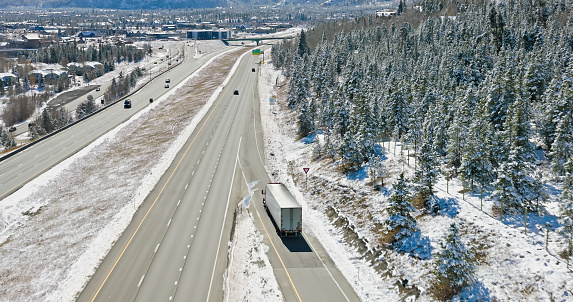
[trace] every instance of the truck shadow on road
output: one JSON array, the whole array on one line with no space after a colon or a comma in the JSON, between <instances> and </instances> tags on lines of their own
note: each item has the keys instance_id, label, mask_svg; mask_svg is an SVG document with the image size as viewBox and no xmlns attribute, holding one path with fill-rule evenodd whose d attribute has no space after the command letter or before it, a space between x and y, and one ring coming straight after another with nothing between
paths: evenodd
<instances>
[{"instance_id":1,"label":"truck shadow on road","mask_svg":"<svg viewBox=\"0 0 573 302\"><path fill-rule=\"evenodd\" d=\"M306 239L301 235L297 236L299 237L281 237L281 239L284 245L288 248L290 252L312 252L312 250L306 241Z\"/></svg>"}]
</instances>

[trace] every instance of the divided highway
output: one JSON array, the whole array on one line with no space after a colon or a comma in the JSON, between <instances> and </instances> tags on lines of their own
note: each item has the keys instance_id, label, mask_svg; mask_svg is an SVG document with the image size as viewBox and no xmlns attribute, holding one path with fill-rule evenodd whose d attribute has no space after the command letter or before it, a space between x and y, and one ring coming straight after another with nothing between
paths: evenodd
<instances>
[{"instance_id":1,"label":"divided highway","mask_svg":"<svg viewBox=\"0 0 573 302\"><path fill-rule=\"evenodd\" d=\"M192 55L187 55L184 62L160 76L130 97L132 104L132 109L124 109L121 102L114 105L100 113L93 116L55 135L36 144L28 149L0 162L0 203L7 196L21 187L26 183L77 152L92 142L96 139L130 118L134 114L149 104L149 98L158 98L170 89L164 88L166 78L171 78L171 87L175 86L181 81L208 61L212 57L226 50L224 48L196 59ZM187 45L185 51L189 54L195 50Z\"/></svg>"},{"instance_id":2,"label":"divided highway","mask_svg":"<svg viewBox=\"0 0 573 302\"><path fill-rule=\"evenodd\" d=\"M224 282L223 276L227 265L228 242L230 237L233 213L239 200L248 195L246 184L258 180L260 188L269 181L262 159L262 141L256 84L257 73L250 70L256 66L255 57L247 55L226 87L197 127L170 167L136 213L132 222L115 244L82 292L77 301L222 301ZM251 209L260 215L254 215L258 226L265 238L265 243L273 248L268 253L280 286L287 301L358 301L358 298L316 239L307 235L298 239L307 248L299 252L290 250L288 246L277 237L269 218L262 208L260 197L255 195ZM239 95L232 94L235 89L239 91Z\"/></svg>"}]
</instances>

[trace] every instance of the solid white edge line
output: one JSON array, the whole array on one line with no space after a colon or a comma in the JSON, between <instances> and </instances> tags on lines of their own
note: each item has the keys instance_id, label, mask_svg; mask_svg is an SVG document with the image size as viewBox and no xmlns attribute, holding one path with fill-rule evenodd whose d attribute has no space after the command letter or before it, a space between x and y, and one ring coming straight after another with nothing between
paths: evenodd
<instances>
[{"instance_id":1,"label":"solid white edge line","mask_svg":"<svg viewBox=\"0 0 573 302\"><path fill-rule=\"evenodd\" d=\"M341 292L344 296L346 300L350 302L349 298L348 297L342 289L339 284L334 277L320 256L319 256L311 242L308 239L308 243L315 254L319 259L324 267L327 271Z\"/></svg>"},{"instance_id":2,"label":"solid white edge line","mask_svg":"<svg viewBox=\"0 0 573 302\"><path fill-rule=\"evenodd\" d=\"M213 281L216 267L218 259L218 256L220 249L222 237L224 230L224 225L226 220L228 208L230 200L232 190L232 186L234 181L234 177L236 172L237 165L240 147L241 145L242 137L240 137L240 138L236 155L236 161L235 161L233 173L229 189L229 192L226 207L223 221L220 236L214 264L211 277L208 291L208 295L206 301L208 302L209 300Z\"/></svg>"},{"instance_id":3,"label":"solid white edge line","mask_svg":"<svg viewBox=\"0 0 573 302\"><path fill-rule=\"evenodd\" d=\"M313 251L313 252L318 258L331 277L347 301L350 301L348 297L334 277L320 256L319 256L311 242L308 239L308 243ZM256 131L256 126L255 119L253 119L254 127L255 132L254 132L257 149L259 153L259 157L266 171L266 165L265 167L264 162L262 159L260 151L258 147ZM258 211L255 206L255 211L258 217L260 217L260 215ZM254 103L253 104L253 112L255 112ZM246 183L247 182L246 178L244 178ZM268 176L268 172L267 170L267 174ZM242 170L242 165L241 168ZM248 182L247 185L248 187Z\"/></svg>"},{"instance_id":4,"label":"solid white edge line","mask_svg":"<svg viewBox=\"0 0 573 302\"><path fill-rule=\"evenodd\" d=\"M142 275L142 276L137 286L139 288L141 285L144 279L145 275Z\"/></svg>"}]
</instances>

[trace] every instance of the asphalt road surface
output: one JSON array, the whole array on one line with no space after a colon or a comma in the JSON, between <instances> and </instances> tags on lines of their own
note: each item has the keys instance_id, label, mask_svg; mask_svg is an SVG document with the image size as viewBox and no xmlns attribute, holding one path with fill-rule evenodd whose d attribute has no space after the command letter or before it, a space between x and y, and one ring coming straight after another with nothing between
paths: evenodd
<instances>
[{"instance_id":1,"label":"asphalt road surface","mask_svg":"<svg viewBox=\"0 0 573 302\"><path fill-rule=\"evenodd\" d=\"M240 165L244 183L243 187L250 183L257 182L249 209L253 214L255 224L264 238L264 243L271 248L267 254L284 297L286 301L360 301L354 290L335 265L324 249L315 237L303 231L303 236L282 238L277 235L276 228L262 204L262 198L261 191L267 183L277 181L270 178L264 166L264 155L258 96L254 95L245 95L249 100L251 111L242 131L242 141L240 153ZM247 91L257 91L254 84ZM303 212L303 222L305 217Z\"/></svg>"},{"instance_id":2,"label":"asphalt road surface","mask_svg":"<svg viewBox=\"0 0 573 302\"><path fill-rule=\"evenodd\" d=\"M251 68L257 68L254 56L246 56L233 77L180 152L160 181L138 210L132 222L115 244L81 294L77 301L223 301L224 274L227 264L227 253L232 225L233 212L238 202L248 194L245 184L258 179L263 187L269 180L263 165L258 101L256 97L256 73L251 72ZM282 291L287 301L358 301L357 297L315 238L305 235L292 244L277 237L272 228L272 222L262 209L259 197L254 199L254 208L260 215L257 224L265 238L265 243L273 247L269 255ZM239 95L232 95L235 89L239 90ZM292 248L301 245L303 250Z\"/></svg>"},{"instance_id":3,"label":"asphalt road surface","mask_svg":"<svg viewBox=\"0 0 573 302\"><path fill-rule=\"evenodd\" d=\"M0 162L0 202L7 196L21 187L26 183L77 152L92 142L96 139L130 118L134 114L148 105L150 98L156 99L170 89L164 88L166 78L170 78L171 82L170 87L174 87L211 58L227 49L221 49L196 59L191 56L186 56L185 62L173 68L155 79L129 98L132 102L132 109L124 109L122 101L103 111L55 135L36 144L28 149ZM186 46L188 54L193 48Z\"/></svg>"},{"instance_id":4,"label":"asphalt road surface","mask_svg":"<svg viewBox=\"0 0 573 302\"><path fill-rule=\"evenodd\" d=\"M46 106L50 110L56 110L63 106L70 112L75 111L80 103L87 101L87 95L92 95L98 106L105 92L111 84L111 81L97 85L84 84L86 85L73 90L67 91L61 93ZM145 68L145 77L150 77L155 76L163 71L167 70L167 62L159 58L149 60L147 56L143 63L138 66L141 68ZM17 136L28 131L28 122L24 122L14 126L17 128L12 134L13 136ZM171 55L174 59L172 60L174 64L176 59L182 59L183 54L180 49L174 48L168 50ZM134 68L123 73L128 75ZM189 49L194 53L194 49L190 48L186 48ZM98 92L97 88L101 88Z\"/></svg>"}]
</instances>

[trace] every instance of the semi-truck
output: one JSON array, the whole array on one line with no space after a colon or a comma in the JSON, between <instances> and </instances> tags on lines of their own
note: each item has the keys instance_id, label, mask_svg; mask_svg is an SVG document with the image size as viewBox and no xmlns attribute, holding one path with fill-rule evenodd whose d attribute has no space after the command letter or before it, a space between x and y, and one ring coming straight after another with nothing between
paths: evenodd
<instances>
[{"instance_id":1,"label":"semi-truck","mask_svg":"<svg viewBox=\"0 0 573 302\"><path fill-rule=\"evenodd\" d=\"M277 227L277 232L281 237L290 236L298 236L298 234L302 232L302 207L297 201L284 184L280 183L268 183L262 192L263 196L263 204L266 210L268 211L275 222Z\"/></svg>"}]
</instances>

